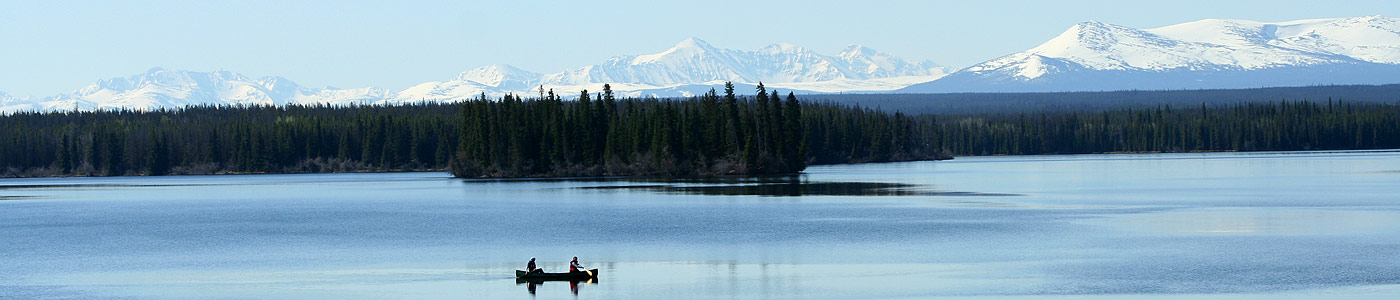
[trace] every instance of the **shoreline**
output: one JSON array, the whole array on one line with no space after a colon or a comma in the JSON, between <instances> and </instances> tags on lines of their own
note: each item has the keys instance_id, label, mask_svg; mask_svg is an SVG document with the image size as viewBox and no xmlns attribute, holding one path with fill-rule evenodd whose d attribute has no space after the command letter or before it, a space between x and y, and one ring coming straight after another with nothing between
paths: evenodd
<instances>
[{"instance_id":1,"label":"shoreline","mask_svg":"<svg viewBox=\"0 0 1400 300\"><path fill-rule=\"evenodd\" d=\"M953 160L959 157L975 158L973 157L1054 156L1102 155L1182 154L1214 154L1231 153L1245 155L1287 155L1363 153L1400 153L1400 149L1336 149L1332 150L1285 150L1263 151L1205 151L1161 152L1153 151L1131 152L1081 153L1049 154L995 155L967 155L933 159L917 160L875 161L848 163L812 164L807 167L870 164ZM307 174L344 174L440 172L450 174L446 168L429 168L425 169L358 170L330 172L229 172L151 175L136 174L130 175L106 176L99 175L93 176L14 176L0 177L0 180L13 179L56 178L100 178L135 177L192 176L243 175L284 175ZM556 180L590 178L606 178L610 179L629 178L657 178L657 176L633 175L618 175L614 176L565 176L543 177L506 177L452 178L471 180ZM803 173L744 175L692 176L674 176L665 178L684 179L731 178L754 178L792 176L798 176Z\"/></svg>"}]
</instances>

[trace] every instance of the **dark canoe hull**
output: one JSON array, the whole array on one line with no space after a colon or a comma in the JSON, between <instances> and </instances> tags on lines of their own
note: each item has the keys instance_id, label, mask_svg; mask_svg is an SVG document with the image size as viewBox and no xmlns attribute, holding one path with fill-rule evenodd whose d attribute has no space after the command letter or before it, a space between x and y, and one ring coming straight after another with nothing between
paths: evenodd
<instances>
[{"instance_id":1,"label":"dark canoe hull","mask_svg":"<svg viewBox=\"0 0 1400 300\"><path fill-rule=\"evenodd\" d=\"M599 271L598 269L590 269L591 274L583 272L557 273L534 273L526 274L526 271L520 270L516 270L517 279L535 281L584 281L597 278Z\"/></svg>"}]
</instances>

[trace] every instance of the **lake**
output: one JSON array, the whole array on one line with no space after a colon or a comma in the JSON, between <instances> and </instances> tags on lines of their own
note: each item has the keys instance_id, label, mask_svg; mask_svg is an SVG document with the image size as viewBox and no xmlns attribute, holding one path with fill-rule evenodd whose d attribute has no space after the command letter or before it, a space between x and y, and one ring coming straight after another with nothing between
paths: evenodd
<instances>
[{"instance_id":1,"label":"lake","mask_svg":"<svg viewBox=\"0 0 1400 300\"><path fill-rule=\"evenodd\" d=\"M1400 151L1346 151L1338 152L1219 153L964 157L949 161L817 166L796 177L696 180L593 178L562 180L461 180L442 173L395 173L0 179L0 298L235 299L825 299L1026 298L1355 299L1400 298ZM596 283L517 283L513 273L534 256L546 271L563 272L574 255L587 267L602 269Z\"/></svg>"}]
</instances>

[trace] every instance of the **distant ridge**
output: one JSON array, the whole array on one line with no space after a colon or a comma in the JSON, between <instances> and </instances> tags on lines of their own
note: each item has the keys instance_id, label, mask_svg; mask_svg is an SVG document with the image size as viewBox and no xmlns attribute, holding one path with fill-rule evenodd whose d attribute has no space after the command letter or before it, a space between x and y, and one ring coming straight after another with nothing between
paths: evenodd
<instances>
[{"instance_id":1,"label":"distant ridge","mask_svg":"<svg viewBox=\"0 0 1400 300\"><path fill-rule=\"evenodd\" d=\"M1080 91L1240 88L1342 84L1377 84L1400 83L1400 21L1391 17L1370 16L1353 18L1317 19L1270 23L1244 20L1210 19L1145 30L1091 21L1074 25L1060 35L1034 48L964 68L936 81L915 85L897 91L907 93Z\"/></svg>"},{"instance_id":2,"label":"distant ridge","mask_svg":"<svg viewBox=\"0 0 1400 300\"><path fill-rule=\"evenodd\" d=\"M639 97L650 96L669 97L699 95L726 82L734 82L741 92L750 92L760 81L771 88L804 93L870 91L889 91L942 76L945 68L928 61L911 61L858 45L851 45L836 56L823 55L797 45L778 43L752 51L722 49L696 38L689 38L660 53L614 57L602 63L549 74L535 73L504 64L497 64L470 69L449 80L425 82L399 91L376 88L341 89L337 88L307 88L281 77L252 78L229 71L201 72L155 68L141 74L98 81L84 88L60 95L36 99L19 99L0 92L0 112L111 109L139 109L170 108L194 105L228 105L249 104L272 105L299 104L392 104L465 100L481 95L498 96L506 94L535 95L541 86L565 97L576 97L581 90L601 91L603 84L610 84L617 95Z\"/></svg>"}]
</instances>

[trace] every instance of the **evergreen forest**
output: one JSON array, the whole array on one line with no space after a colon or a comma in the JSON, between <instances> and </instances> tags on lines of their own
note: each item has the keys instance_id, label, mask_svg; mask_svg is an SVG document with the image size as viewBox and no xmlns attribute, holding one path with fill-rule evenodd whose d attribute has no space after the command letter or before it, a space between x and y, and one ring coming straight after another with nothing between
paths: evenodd
<instances>
[{"instance_id":1,"label":"evergreen forest","mask_svg":"<svg viewBox=\"0 0 1400 300\"><path fill-rule=\"evenodd\" d=\"M459 177L478 178L586 176L696 176L786 174L802 171L807 165L942 159L955 155L1001 155L1150 152L1400 149L1400 105L1370 102L1265 101L1185 105L1165 104L1094 110L1058 110L908 114L828 101L800 101L795 95L766 90L760 85L752 94L739 95L731 85L698 96L666 99L617 97L609 90L562 95L541 91L540 97L480 97L458 103L350 106L304 105L270 106L197 106L177 109L29 112L0 115L0 177L409 171L448 171Z\"/></svg>"},{"instance_id":2,"label":"evergreen forest","mask_svg":"<svg viewBox=\"0 0 1400 300\"><path fill-rule=\"evenodd\" d=\"M11 177L408 171L447 170L460 177L675 176L783 174L797 172L814 163L845 163L949 158L938 147L923 140L914 119L901 114L829 104L802 104L790 92L785 98L760 86L753 96L738 96L729 84L722 95L714 90L703 96L675 99L634 98L616 99L608 88L594 95L582 90L576 99L566 100L552 92L536 99L508 95L495 99L485 97L453 104L432 103L400 105L338 106L314 105L262 106L199 106L176 109L22 113L0 116L0 176Z\"/></svg>"},{"instance_id":3,"label":"evergreen forest","mask_svg":"<svg viewBox=\"0 0 1400 300\"><path fill-rule=\"evenodd\" d=\"M596 95L583 90L574 101L564 101L551 91L542 98L528 100L510 96L497 100L481 97L463 104L462 146L450 167L453 174L459 177L548 177L571 176L701 176L783 174L799 172L812 163L820 164L920 160L947 158L936 145L926 140L915 120L902 114L828 104L804 105L790 92L784 98L776 91L767 91L761 83L752 97L737 97L732 84L726 84L722 93L712 89L706 94L685 99L616 99L607 85Z\"/></svg>"},{"instance_id":4,"label":"evergreen forest","mask_svg":"<svg viewBox=\"0 0 1400 300\"><path fill-rule=\"evenodd\" d=\"M928 116L939 134L931 139L956 155L1014 155L1137 152L1276 151L1321 150L1400 149L1400 106L1392 104L1335 102L1279 101L1275 102L1245 103L1214 107L1203 104L1181 107L1165 105L1154 108L1113 110L1094 112L1053 112Z\"/></svg>"}]
</instances>

